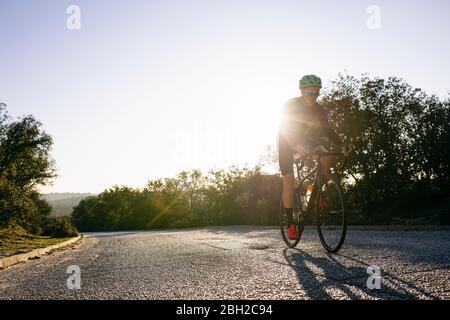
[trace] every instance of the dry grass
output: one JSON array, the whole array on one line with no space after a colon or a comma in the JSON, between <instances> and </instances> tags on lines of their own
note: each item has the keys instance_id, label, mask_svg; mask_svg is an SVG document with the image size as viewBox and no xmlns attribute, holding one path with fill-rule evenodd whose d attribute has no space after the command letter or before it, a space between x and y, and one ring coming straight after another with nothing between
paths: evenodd
<instances>
[{"instance_id":1,"label":"dry grass","mask_svg":"<svg viewBox=\"0 0 450 320\"><path fill-rule=\"evenodd\" d=\"M0 258L16 254L28 252L34 249L44 247L62 242L67 240L71 238L52 238L47 236L43 236L35 235L29 233L21 227L12 227L8 228L0 229Z\"/></svg>"}]
</instances>

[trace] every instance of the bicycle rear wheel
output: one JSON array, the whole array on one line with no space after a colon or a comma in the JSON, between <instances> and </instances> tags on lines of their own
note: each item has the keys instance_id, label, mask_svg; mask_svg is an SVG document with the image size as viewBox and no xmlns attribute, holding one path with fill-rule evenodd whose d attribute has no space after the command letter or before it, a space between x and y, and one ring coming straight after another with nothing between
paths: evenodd
<instances>
[{"instance_id":1,"label":"bicycle rear wheel","mask_svg":"<svg viewBox=\"0 0 450 320\"><path fill-rule=\"evenodd\" d=\"M299 237L298 239L288 239L288 218L283 206L283 200L281 197L279 213L280 217L280 228L283 240L288 247L293 248L299 243L304 228L301 224L300 197L297 190L295 190L294 195L294 205L293 222L297 225Z\"/></svg>"},{"instance_id":2,"label":"bicycle rear wheel","mask_svg":"<svg viewBox=\"0 0 450 320\"><path fill-rule=\"evenodd\" d=\"M321 242L323 246L328 252L335 253L342 247L345 239L347 228L347 220L344 194L340 184L335 177L331 177L322 182L319 191L316 196L316 200L314 204L314 208L316 213L318 234Z\"/></svg>"}]
</instances>

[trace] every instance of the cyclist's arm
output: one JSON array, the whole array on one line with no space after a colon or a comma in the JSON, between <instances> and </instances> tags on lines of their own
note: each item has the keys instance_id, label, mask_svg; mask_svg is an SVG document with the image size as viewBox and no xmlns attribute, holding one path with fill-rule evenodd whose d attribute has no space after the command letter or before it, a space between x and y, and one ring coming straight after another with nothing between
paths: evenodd
<instances>
[{"instance_id":1,"label":"cyclist's arm","mask_svg":"<svg viewBox=\"0 0 450 320\"><path fill-rule=\"evenodd\" d=\"M324 133L327 138L334 144L340 147L346 146L345 145L341 140L334 130L331 128L329 123L325 112L321 106L321 111L319 114L319 120L320 126Z\"/></svg>"}]
</instances>

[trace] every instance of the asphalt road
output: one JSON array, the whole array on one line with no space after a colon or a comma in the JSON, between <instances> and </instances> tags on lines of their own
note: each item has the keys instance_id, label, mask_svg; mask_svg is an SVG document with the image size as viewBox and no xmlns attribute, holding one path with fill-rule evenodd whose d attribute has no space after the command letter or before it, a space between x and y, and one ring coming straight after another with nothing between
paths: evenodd
<instances>
[{"instance_id":1,"label":"asphalt road","mask_svg":"<svg viewBox=\"0 0 450 320\"><path fill-rule=\"evenodd\" d=\"M322 247L314 230L306 230L298 249L286 249L277 228L237 227L167 231L89 234L79 243L68 249L0 271L0 299L443 299L450 299L450 231L349 231L345 245L337 255L327 254ZM371 265L379 266L381 273L381 289L371 289L367 288L367 268ZM79 266L81 273L81 289L67 289L67 279L72 275L67 273L67 268L72 265Z\"/></svg>"}]
</instances>

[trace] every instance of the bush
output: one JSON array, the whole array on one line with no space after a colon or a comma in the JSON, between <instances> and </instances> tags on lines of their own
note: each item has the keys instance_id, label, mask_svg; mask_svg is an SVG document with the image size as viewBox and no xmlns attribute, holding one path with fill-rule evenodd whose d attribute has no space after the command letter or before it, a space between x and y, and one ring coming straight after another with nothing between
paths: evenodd
<instances>
[{"instance_id":1,"label":"bush","mask_svg":"<svg viewBox=\"0 0 450 320\"><path fill-rule=\"evenodd\" d=\"M43 234L48 236L60 238L65 237L73 237L79 234L77 229L73 225L69 217L59 217L53 218L53 217L47 219L43 227Z\"/></svg>"}]
</instances>

